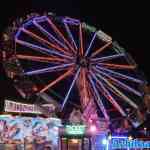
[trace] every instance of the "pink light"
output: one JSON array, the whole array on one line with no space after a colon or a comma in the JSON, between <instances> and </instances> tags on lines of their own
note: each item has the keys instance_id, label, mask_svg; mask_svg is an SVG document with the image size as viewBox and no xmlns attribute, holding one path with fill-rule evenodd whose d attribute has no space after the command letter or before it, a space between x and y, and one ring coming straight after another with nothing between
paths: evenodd
<instances>
[{"instance_id":1,"label":"pink light","mask_svg":"<svg viewBox=\"0 0 150 150\"><path fill-rule=\"evenodd\" d=\"M92 123L93 122L92 119L89 119L89 122Z\"/></svg>"},{"instance_id":2,"label":"pink light","mask_svg":"<svg viewBox=\"0 0 150 150\"><path fill-rule=\"evenodd\" d=\"M91 133L95 133L97 130L97 129L95 125L91 125L90 127L90 131Z\"/></svg>"}]
</instances>

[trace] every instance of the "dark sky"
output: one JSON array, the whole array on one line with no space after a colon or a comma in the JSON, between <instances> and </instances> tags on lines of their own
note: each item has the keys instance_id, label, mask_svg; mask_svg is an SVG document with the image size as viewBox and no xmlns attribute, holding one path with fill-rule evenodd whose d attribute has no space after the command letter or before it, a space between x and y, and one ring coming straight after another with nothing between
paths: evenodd
<instances>
[{"instance_id":1,"label":"dark sky","mask_svg":"<svg viewBox=\"0 0 150 150\"><path fill-rule=\"evenodd\" d=\"M135 2L130 0L130 2L120 0L119 4L117 1L113 3L107 0L103 1L99 0L88 1L90 0L83 1L75 0L32 0L6 0L0 4L0 32L5 28L10 21L14 18L18 16L22 16L28 13L32 12L36 12L51 11L59 15L65 15L81 19L81 20L86 22L99 28L113 37L113 39L118 41L133 57L139 66L139 67L145 74L148 80L150 80L149 59L149 46L150 40L148 31L149 29L148 23L149 21L149 12L146 4L142 3ZM14 91L12 86L6 77L1 65L0 80L0 97L3 97L9 95L9 91Z\"/></svg>"}]
</instances>

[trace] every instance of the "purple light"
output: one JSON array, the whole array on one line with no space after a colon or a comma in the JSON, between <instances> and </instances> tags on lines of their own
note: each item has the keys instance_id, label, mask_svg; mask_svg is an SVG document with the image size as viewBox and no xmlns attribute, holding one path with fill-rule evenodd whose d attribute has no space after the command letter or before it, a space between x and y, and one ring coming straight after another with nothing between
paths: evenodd
<instances>
[{"instance_id":1,"label":"purple light","mask_svg":"<svg viewBox=\"0 0 150 150\"><path fill-rule=\"evenodd\" d=\"M70 50L74 51L74 49L70 44L68 41L57 27L52 21L50 18L47 18L47 21L52 28L55 32L56 33L57 33L59 38L61 38L64 42L65 43L66 43Z\"/></svg>"},{"instance_id":2,"label":"purple light","mask_svg":"<svg viewBox=\"0 0 150 150\"><path fill-rule=\"evenodd\" d=\"M86 50L85 57L86 57L91 49L93 43L97 34L96 32L95 32L89 45L88 49Z\"/></svg>"},{"instance_id":3,"label":"purple light","mask_svg":"<svg viewBox=\"0 0 150 150\"><path fill-rule=\"evenodd\" d=\"M66 16L63 20L64 23L67 23L73 25L79 25L80 23L80 21L79 20L67 17Z\"/></svg>"},{"instance_id":4,"label":"purple light","mask_svg":"<svg viewBox=\"0 0 150 150\"><path fill-rule=\"evenodd\" d=\"M18 38L21 33L21 32L20 28L15 35L15 40Z\"/></svg>"},{"instance_id":5,"label":"purple light","mask_svg":"<svg viewBox=\"0 0 150 150\"><path fill-rule=\"evenodd\" d=\"M98 65L96 65L96 68L101 69L99 70L105 71L109 73L113 76L114 75L116 77L129 80L142 84L143 84L143 81L140 80L132 77L130 76L125 75L111 70L107 68L107 69L103 67L101 67Z\"/></svg>"},{"instance_id":6,"label":"purple light","mask_svg":"<svg viewBox=\"0 0 150 150\"><path fill-rule=\"evenodd\" d=\"M90 59L93 61L97 63L99 63L97 61L101 62L106 61L117 58L125 56L125 54L121 53L123 54L117 54L109 56L97 58Z\"/></svg>"},{"instance_id":7,"label":"purple light","mask_svg":"<svg viewBox=\"0 0 150 150\"><path fill-rule=\"evenodd\" d=\"M95 93L98 100L97 103L102 112L103 113L105 118L107 119L105 120L109 120L109 117L106 111L101 99L100 100L100 96L98 92L92 79L90 76L88 76L90 81Z\"/></svg>"},{"instance_id":8,"label":"purple light","mask_svg":"<svg viewBox=\"0 0 150 150\"><path fill-rule=\"evenodd\" d=\"M48 16L39 16L41 17L36 17L32 20L36 20L37 23L38 21L38 23L46 21L47 17Z\"/></svg>"},{"instance_id":9,"label":"purple light","mask_svg":"<svg viewBox=\"0 0 150 150\"><path fill-rule=\"evenodd\" d=\"M95 76L93 72L90 72L93 77L100 86L101 90L102 89L104 93L103 93L106 98L112 103L112 106L113 104L115 108L116 107L118 111L123 115L121 116L126 116L126 114L116 101L114 99L109 92L100 81L101 80L98 80L96 76ZM99 74L96 75L100 77L98 78L104 78ZM104 94L105 92L106 94L107 95Z\"/></svg>"},{"instance_id":10,"label":"purple light","mask_svg":"<svg viewBox=\"0 0 150 150\"><path fill-rule=\"evenodd\" d=\"M64 22L65 27L68 34L75 47L76 51L78 49L72 34L67 24Z\"/></svg>"},{"instance_id":11,"label":"purple light","mask_svg":"<svg viewBox=\"0 0 150 150\"><path fill-rule=\"evenodd\" d=\"M112 79L113 81L117 82L115 83L116 85L120 87L123 88L131 92L133 92L134 94L140 97L142 97L142 94L140 92L137 91L136 90L126 85L127 85L112 77L106 73L105 73L102 71L96 69L98 73L102 74L110 79ZM117 84L116 83L117 83Z\"/></svg>"},{"instance_id":12,"label":"purple light","mask_svg":"<svg viewBox=\"0 0 150 150\"><path fill-rule=\"evenodd\" d=\"M79 68L76 73L74 78L72 82L68 92L65 97L64 101L62 105L61 109L62 111L69 97L71 91L75 83L75 82L79 75L80 71L81 68Z\"/></svg>"},{"instance_id":13,"label":"purple light","mask_svg":"<svg viewBox=\"0 0 150 150\"><path fill-rule=\"evenodd\" d=\"M53 41L58 42L56 43L60 45L66 49L68 49L66 45L65 45L57 39L51 34L45 30L42 26L37 23L36 18L35 20L34 18L33 23L43 34L47 36L49 40L55 40Z\"/></svg>"},{"instance_id":14,"label":"purple light","mask_svg":"<svg viewBox=\"0 0 150 150\"><path fill-rule=\"evenodd\" d=\"M51 49L43 48L45 47L38 46L34 44L31 44L31 43L16 39L15 41L20 44L33 49L37 51L42 50L39 52L44 53L46 52L46 54L49 53L50 54L54 54L68 59L72 59L72 57L62 54Z\"/></svg>"},{"instance_id":15,"label":"purple light","mask_svg":"<svg viewBox=\"0 0 150 150\"><path fill-rule=\"evenodd\" d=\"M49 67L42 69L35 70L33 71L26 72L23 74L28 75L41 74L43 73L52 72L57 70L61 68L65 68L70 66L74 64L72 63L68 64L65 64L52 67Z\"/></svg>"},{"instance_id":16,"label":"purple light","mask_svg":"<svg viewBox=\"0 0 150 150\"><path fill-rule=\"evenodd\" d=\"M25 28L33 24L33 22L34 21L30 20L29 21L23 24L24 29Z\"/></svg>"},{"instance_id":17,"label":"purple light","mask_svg":"<svg viewBox=\"0 0 150 150\"><path fill-rule=\"evenodd\" d=\"M101 79L107 84L109 89L112 91L114 91L112 92L116 94L116 92L118 97L118 94L120 98L121 97L128 103L135 108L138 109L138 106L131 100L119 90L113 85L104 77L99 74L96 75Z\"/></svg>"}]
</instances>

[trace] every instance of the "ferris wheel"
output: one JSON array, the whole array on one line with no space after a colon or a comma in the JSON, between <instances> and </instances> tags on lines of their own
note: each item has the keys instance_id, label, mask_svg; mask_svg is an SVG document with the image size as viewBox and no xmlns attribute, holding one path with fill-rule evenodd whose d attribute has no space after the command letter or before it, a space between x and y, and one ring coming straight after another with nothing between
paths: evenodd
<instances>
[{"instance_id":1,"label":"ferris wheel","mask_svg":"<svg viewBox=\"0 0 150 150\"><path fill-rule=\"evenodd\" d=\"M61 112L67 107L67 103L72 99L72 95L76 96L76 99L80 99L81 106L84 112L85 110L87 116L91 109L97 114L109 121L113 117L109 111L112 107L124 117L128 116L126 108L130 107L137 110L139 106L143 94L139 87L145 83L139 77L136 64L128 53L123 48L119 46L117 42L112 41L112 38L102 31L95 28L79 20L68 17L58 17L53 14L40 15L36 14L20 21L15 27L14 31L10 38L8 34L5 34L4 44L10 42L11 48L13 51L9 58L5 60L5 63L14 59L18 64L19 71L12 75L12 79L16 79L16 77L23 78L29 78L37 86L34 86L34 92L38 95L47 92L51 89L55 90L59 93L64 93L63 99L61 99ZM37 78L44 82L41 84ZM74 94L76 92L79 94ZM8 47L10 47L8 43Z\"/></svg>"}]
</instances>

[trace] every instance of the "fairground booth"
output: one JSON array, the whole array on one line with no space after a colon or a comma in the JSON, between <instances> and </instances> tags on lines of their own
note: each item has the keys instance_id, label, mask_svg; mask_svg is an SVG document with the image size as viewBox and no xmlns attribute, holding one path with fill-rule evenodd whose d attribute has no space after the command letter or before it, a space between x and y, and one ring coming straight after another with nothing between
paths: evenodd
<instances>
[{"instance_id":1,"label":"fairground booth","mask_svg":"<svg viewBox=\"0 0 150 150\"><path fill-rule=\"evenodd\" d=\"M80 120L81 115L79 111L74 110L70 115L69 122L62 123L61 119L54 117L45 117L40 109L36 105L32 104L26 104L6 99L5 101L4 110L3 114L0 115L0 148L4 150L7 149L11 150L17 147L22 150L22 149L29 150L27 149L50 148L56 150L95 150L106 146L102 144L101 140L107 136L107 128L106 124L102 119L99 127L93 124L88 125ZM50 110L50 105L49 108Z\"/></svg>"},{"instance_id":2,"label":"fairground booth","mask_svg":"<svg viewBox=\"0 0 150 150\"><path fill-rule=\"evenodd\" d=\"M59 129L60 125L61 126L61 120L55 117L44 117L42 116L42 112L37 106L30 104L25 104L12 101L8 100L5 100L5 109L4 107L5 112L4 113L0 115L0 145L1 145L0 149L4 149L2 150L9 149L14 149L15 147L19 147L19 149L35 149L48 147L52 149L58 149Z\"/></svg>"}]
</instances>

